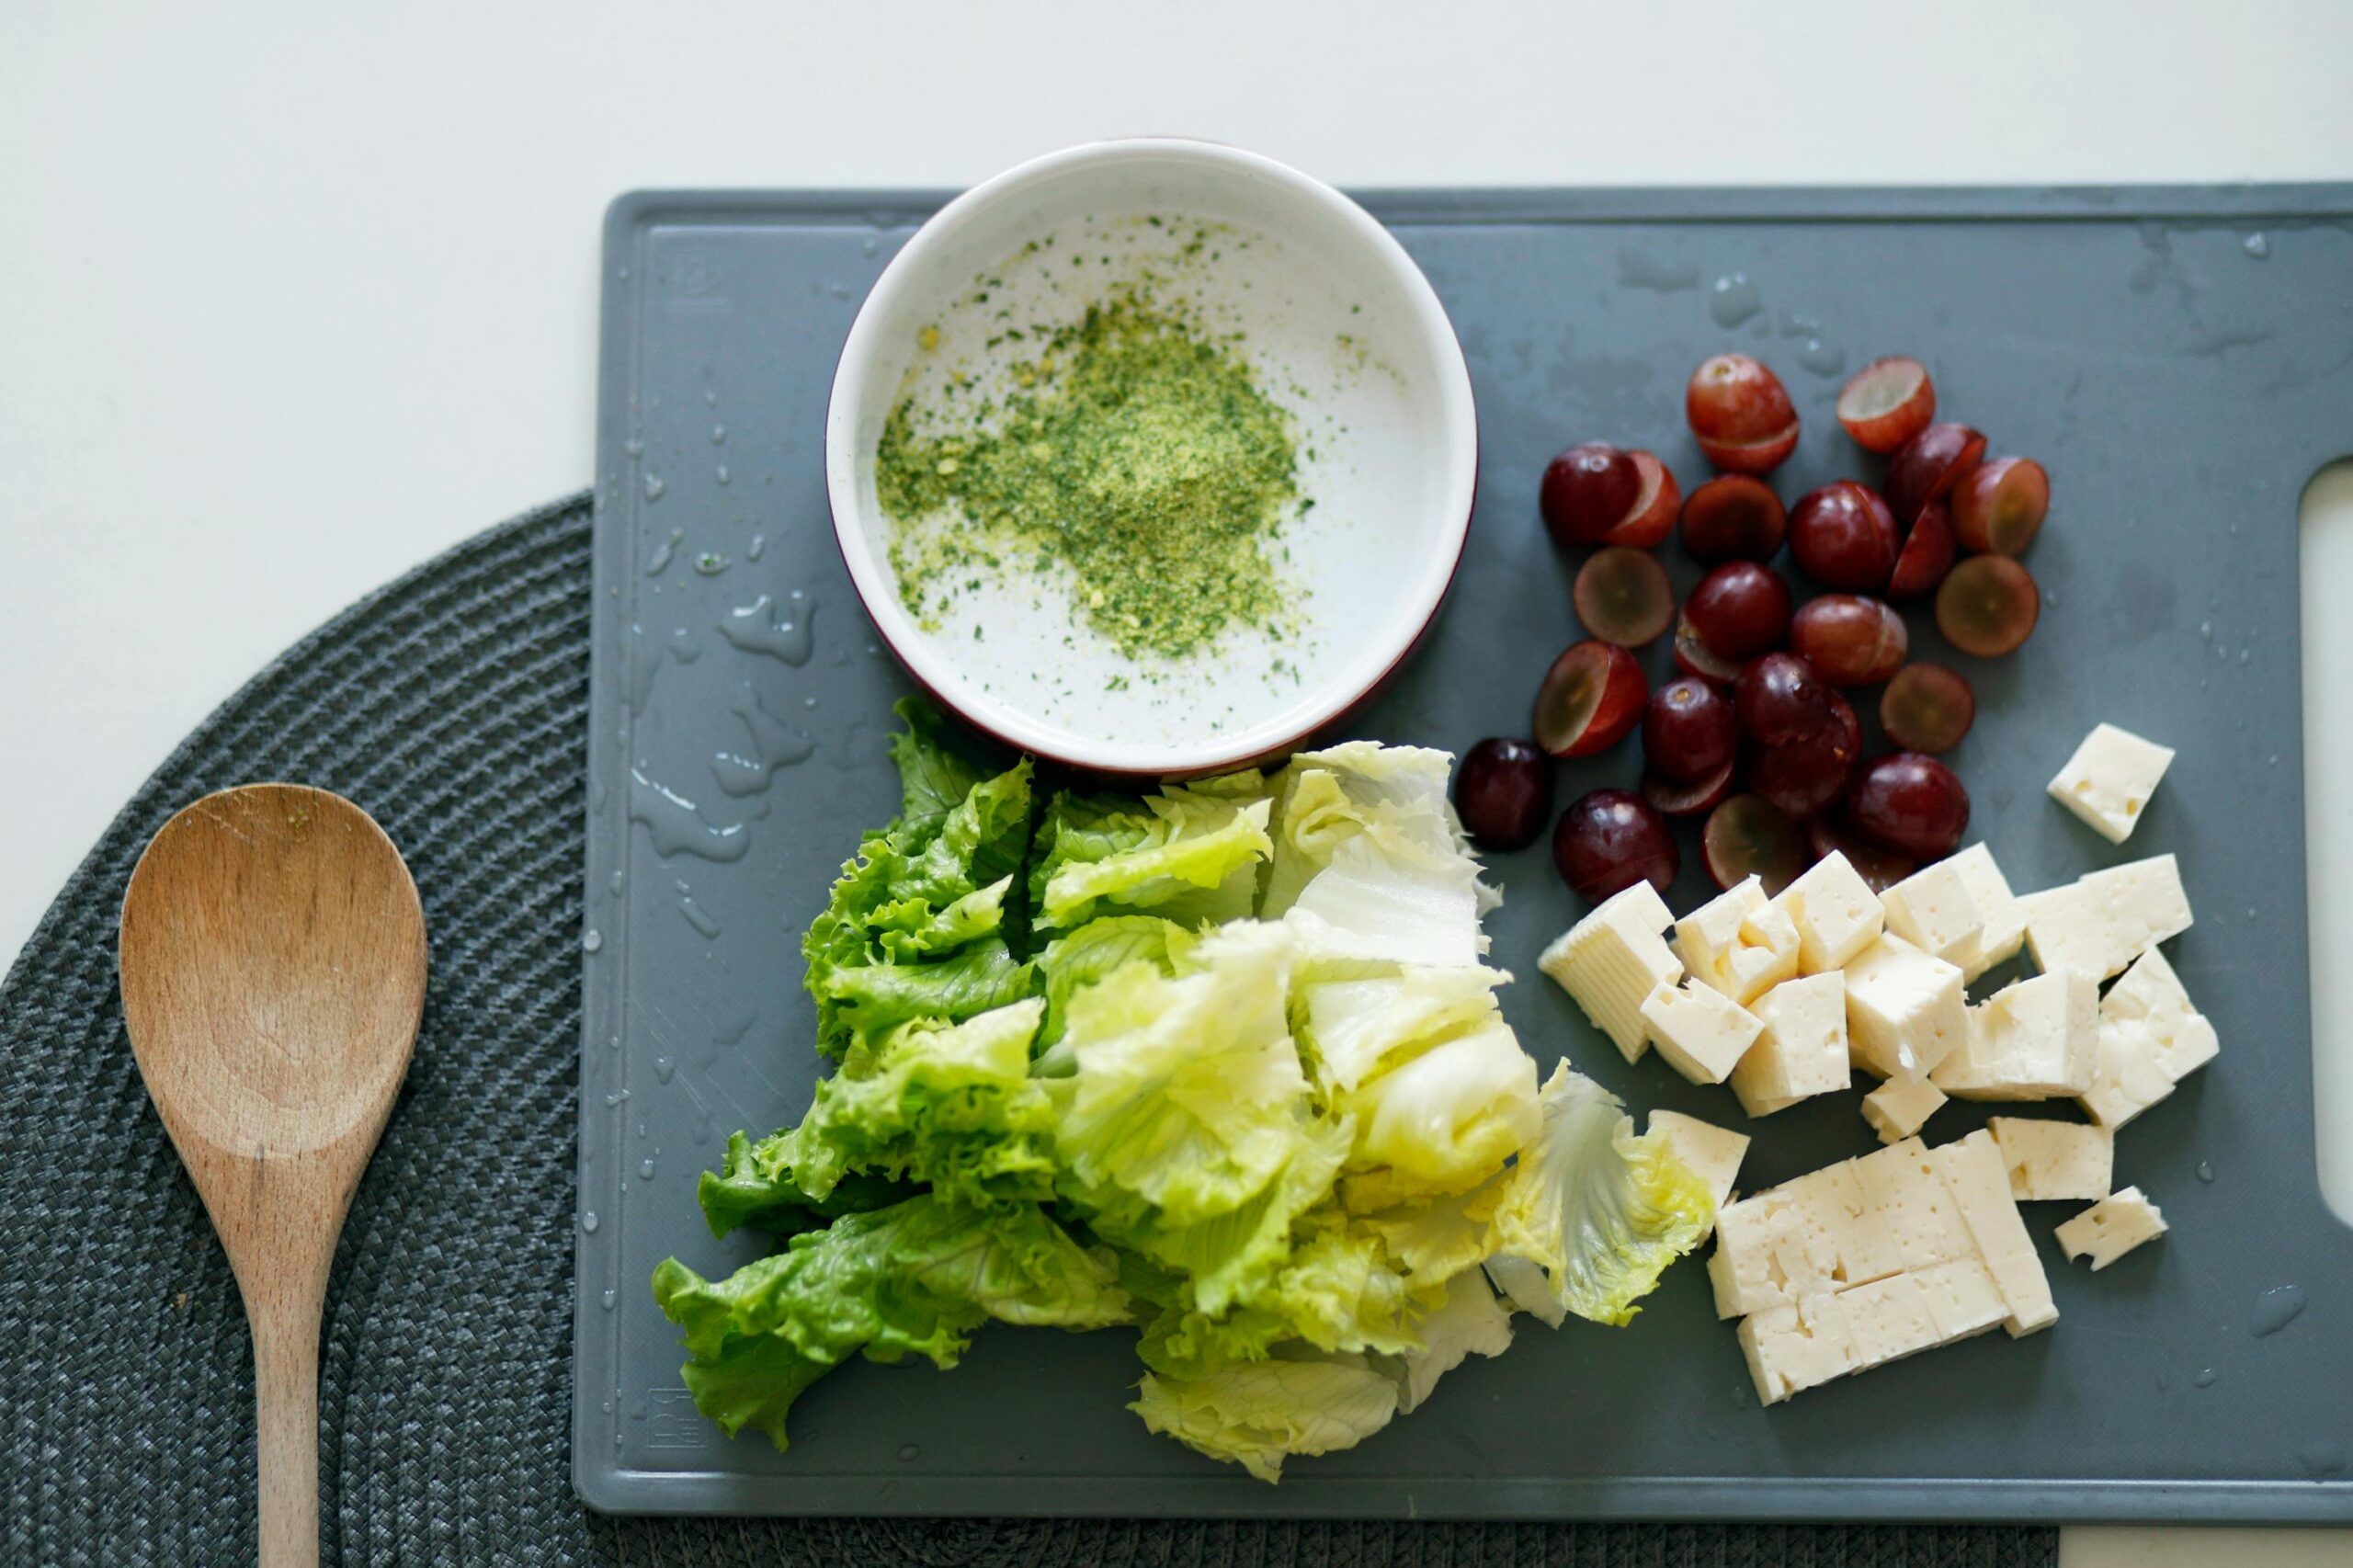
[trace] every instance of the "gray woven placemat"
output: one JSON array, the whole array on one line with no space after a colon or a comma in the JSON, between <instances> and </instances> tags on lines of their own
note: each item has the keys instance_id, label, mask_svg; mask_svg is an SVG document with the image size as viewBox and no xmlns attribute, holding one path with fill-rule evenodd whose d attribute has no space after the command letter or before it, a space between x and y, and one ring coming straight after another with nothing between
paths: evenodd
<instances>
[{"instance_id":1,"label":"gray woven placemat","mask_svg":"<svg viewBox=\"0 0 2353 1568\"><path fill-rule=\"evenodd\" d=\"M236 1290L199 1202L146 1100L121 1026L114 979L114 920L130 869L150 833L191 797L241 781L289 778L340 790L377 815L406 856L424 896L433 970L422 1035L402 1098L353 1207L329 1294L321 1394L325 1559L329 1563L1168 1565L1344 1564L1481 1568L1899 1564L2003 1568L2055 1562L2056 1532L2032 1528L961 1521L615 1519L586 1513L571 1493L567 1463L574 1145L589 591L589 503L579 495L497 528L363 601L290 650L189 736L125 809L64 888L0 990L0 1540L6 1563L207 1566L254 1558L250 1352Z\"/></svg>"}]
</instances>

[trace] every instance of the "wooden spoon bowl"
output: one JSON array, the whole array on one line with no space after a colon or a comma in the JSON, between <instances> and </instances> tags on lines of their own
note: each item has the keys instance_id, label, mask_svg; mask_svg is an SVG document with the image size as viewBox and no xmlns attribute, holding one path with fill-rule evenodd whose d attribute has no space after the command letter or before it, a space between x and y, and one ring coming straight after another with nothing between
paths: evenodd
<instances>
[{"instance_id":1,"label":"wooden spoon bowl","mask_svg":"<svg viewBox=\"0 0 2353 1568\"><path fill-rule=\"evenodd\" d=\"M426 944L419 896L397 849L369 816L341 796L299 785L244 786L202 798L176 814L151 841L131 878L119 922L119 971L125 1020L145 1085L221 1237L247 1309L256 1364L261 1562L269 1568L317 1562L317 1367L319 1322L336 1237L412 1054L426 988Z\"/></svg>"}]
</instances>

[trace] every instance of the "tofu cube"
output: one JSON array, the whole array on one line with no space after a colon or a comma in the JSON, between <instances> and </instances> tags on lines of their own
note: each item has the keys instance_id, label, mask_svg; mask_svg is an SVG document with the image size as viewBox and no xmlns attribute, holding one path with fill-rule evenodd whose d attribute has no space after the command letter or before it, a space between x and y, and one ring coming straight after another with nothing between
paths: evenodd
<instances>
[{"instance_id":1,"label":"tofu cube","mask_svg":"<svg viewBox=\"0 0 2353 1568\"><path fill-rule=\"evenodd\" d=\"M1961 967L1976 953L1983 929L1983 917L1960 870L1948 860L1933 864L1897 883L1881 895L1886 929L1928 953Z\"/></svg>"},{"instance_id":2,"label":"tofu cube","mask_svg":"<svg viewBox=\"0 0 2353 1568\"><path fill-rule=\"evenodd\" d=\"M1968 1024L1961 969L1924 952L1899 937L1883 934L1846 966L1847 1028L1851 1060L1884 1077L1916 1077L1928 1074L1966 1039Z\"/></svg>"},{"instance_id":3,"label":"tofu cube","mask_svg":"<svg viewBox=\"0 0 2353 1568\"><path fill-rule=\"evenodd\" d=\"M1865 1202L1876 1211L1894 1241L1902 1268L1908 1271L1976 1256L1976 1245L1939 1174L1935 1162L1917 1139L1906 1139L1851 1162Z\"/></svg>"},{"instance_id":4,"label":"tofu cube","mask_svg":"<svg viewBox=\"0 0 2353 1568\"><path fill-rule=\"evenodd\" d=\"M1816 1095L1844 1090L1850 1081L1844 972L1835 970L1782 982L1756 999L1751 1009L1762 1027L1756 1040L1733 1069L1729 1083L1748 1115L1759 1118Z\"/></svg>"},{"instance_id":5,"label":"tofu cube","mask_svg":"<svg viewBox=\"0 0 2353 1568\"><path fill-rule=\"evenodd\" d=\"M2094 729L2047 788L2052 797L2112 843L2121 844L2133 830L2175 755L2174 751L2104 722Z\"/></svg>"},{"instance_id":6,"label":"tofu cube","mask_svg":"<svg viewBox=\"0 0 2353 1568\"><path fill-rule=\"evenodd\" d=\"M1757 877L1752 876L1677 923L1675 948L1692 978L1745 1006L1769 987L1796 974L1801 937L1787 911L1767 901Z\"/></svg>"},{"instance_id":7,"label":"tofu cube","mask_svg":"<svg viewBox=\"0 0 2353 1568\"><path fill-rule=\"evenodd\" d=\"M1867 1282L1900 1271L1904 1266L1903 1250L1888 1217L1866 1193L1857 1162L1847 1161L1823 1167L1783 1185L1806 1236L1811 1256L1832 1260L1832 1278L1841 1288Z\"/></svg>"},{"instance_id":8,"label":"tofu cube","mask_svg":"<svg viewBox=\"0 0 2353 1568\"><path fill-rule=\"evenodd\" d=\"M1713 1210L1720 1212L1728 1205L1740 1165L1750 1142L1750 1137L1672 1110L1656 1109L1648 1116L1648 1131L1664 1134L1678 1157L1709 1187Z\"/></svg>"},{"instance_id":9,"label":"tofu cube","mask_svg":"<svg viewBox=\"0 0 2353 1568\"><path fill-rule=\"evenodd\" d=\"M2113 1173L2114 1131L2103 1126L2056 1120L1993 1117L1987 1125L2008 1169L2013 1198L2024 1201L2097 1199L2110 1191Z\"/></svg>"},{"instance_id":10,"label":"tofu cube","mask_svg":"<svg viewBox=\"0 0 2353 1568\"><path fill-rule=\"evenodd\" d=\"M1719 1317L1729 1319L1794 1303L1806 1295L1835 1290L1836 1256L1817 1255L1787 1194L1778 1189L1725 1205L1717 1212L1717 1245L1707 1267Z\"/></svg>"},{"instance_id":11,"label":"tofu cube","mask_svg":"<svg viewBox=\"0 0 2353 1568\"><path fill-rule=\"evenodd\" d=\"M1932 1318L1947 1344L1977 1335L2004 1322L2007 1312L1997 1284L1984 1262L1973 1255L1916 1271L1911 1277L1922 1282Z\"/></svg>"},{"instance_id":12,"label":"tofu cube","mask_svg":"<svg viewBox=\"0 0 2353 1568\"><path fill-rule=\"evenodd\" d=\"M1722 993L1695 983L1678 986L1660 986L1642 1005L1641 1015L1651 1040L1665 1062L1694 1084L1722 1084L1757 1037L1763 1026L1756 1017Z\"/></svg>"},{"instance_id":13,"label":"tofu cube","mask_svg":"<svg viewBox=\"0 0 2353 1568\"><path fill-rule=\"evenodd\" d=\"M2006 1329L2015 1337L2038 1331L2056 1321L2058 1314L2042 1265L2010 1192L2007 1171L1991 1134L1982 1130L1929 1153L1976 1246L1977 1255L1993 1278L2004 1301Z\"/></svg>"},{"instance_id":14,"label":"tofu cube","mask_svg":"<svg viewBox=\"0 0 2353 1568\"><path fill-rule=\"evenodd\" d=\"M2079 1104L2094 1120L2114 1131L2173 1093L2175 1083L2160 1064L2154 1039L2144 1020L2102 1018L2097 1032L2093 1083L2089 1091L2078 1097Z\"/></svg>"},{"instance_id":15,"label":"tofu cube","mask_svg":"<svg viewBox=\"0 0 2353 1568\"><path fill-rule=\"evenodd\" d=\"M2174 855L2167 854L2091 873L2073 883L2019 899L2028 925L2027 940L2038 966L2047 972L2075 969L2100 982L2117 974L2156 944L2188 929L2194 923Z\"/></svg>"},{"instance_id":16,"label":"tofu cube","mask_svg":"<svg viewBox=\"0 0 2353 1568\"><path fill-rule=\"evenodd\" d=\"M2063 971L2017 982L1968 1011L1968 1039L1932 1072L1932 1081L1949 1096L1975 1100L2015 1101L2077 1096L2090 1092L2096 1076L2099 1003L2097 984L2080 972Z\"/></svg>"},{"instance_id":17,"label":"tofu cube","mask_svg":"<svg viewBox=\"0 0 2353 1568\"><path fill-rule=\"evenodd\" d=\"M1862 1098L1861 1113L1883 1143L1894 1143L1917 1134L1928 1118L1948 1102L1949 1096L1927 1078L1890 1078Z\"/></svg>"},{"instance_id":18,"label":"tofu cube","mask_svg":"<svg viewBox=\"0 0 2353 1568\"><path fill-rule=\"evenodd\" d=\"M2213 1059L2219 1049L2218 1036L2208 1019L2197 1010L2175 971L2161 951L2153 948L2136 960L2099 1005L2102 1024L2137 1021L2146 1028L2150 1051L2168 1080L2176 1083Z\"/></svg>"},{"instance_id":19,"label":"tofu cube","mask_svg":"<svg viewBox=\"0 0 2353 1568\"><path fill-rule=\"evenodd\" d=\"M1839 1296L1824 1293L1749 1316L1739 1324L1738 1336L1761 1403L1768 1405L1842 1375L1856 1366L1856 1348L1847 1312Z\"/></svg>"},{"instance_id":20,"label":"tofu cube","mask_svg":"<svg viewBox=\"0 0 2353 1568\"><path fill-rule=\"evenodd\" d=\"M1639 1060L1649 1044L1641 1009L1653 992L1662 985L1672 986L1683 977L1682 966L1661 934L1674 920L1670 911L1648 881L1638 881L1600 904L1540 954L1538 967L1563 988L1631 1063Z\"/></svg>"},{"instance_id":21,"label":"tofu cube","mask_svg":"<svg viewBox=\"0 0 2353 1568\"><path fill-rule=\"evenodd\" d=\"M1862 1371L1943 1344L1944 1337L1928 1306L1926 1290L1919 1279L1908 1273L1896 1275L1840 1293L1854 1351L1852 1369Z\"/></svg>"},{"instance_id":22,"label":"tofu cube","mask_svg":"<svg viewBox=\"0 0 2353 1568\"><path fill-rule=\"evenodd\" d=\"M1787 886L1773 902L1787 913L1800 937L1799 974L1810 976L1840 970L1880 936L1885 913L1880 900L1842 852L1832 852Z\"/></svg>"},{"instance_id":23,"label":"tofu cube","mask_svg":"<svg viewBox=\"0 0 2353 1568\"><path fill-rule=\"evenodd\" d=\"M2020 904L1987 846L1982 841L1965 848L1943 862L1959 875L1982 921L1975 949L1966 958L1951 959L1963 969L1965 980L1972 983L1993 968L2014 958L2022 948L2026 933L2026 918Z\"/></svg>"},{"instance_id":24,"label":"tofu cube","mask_svg":"<svg viewBox=\"0 0 2353 1568\"><path fill-rule=\"evenodd\" d=\"M2168 1228L2158 1208L2133 1186L2110 1195L2056 1228L2057 1238L2069 1259L2088 1258L2095 1273L2140 1245L2165 1233Z\"/></svg>"}]
</instances>

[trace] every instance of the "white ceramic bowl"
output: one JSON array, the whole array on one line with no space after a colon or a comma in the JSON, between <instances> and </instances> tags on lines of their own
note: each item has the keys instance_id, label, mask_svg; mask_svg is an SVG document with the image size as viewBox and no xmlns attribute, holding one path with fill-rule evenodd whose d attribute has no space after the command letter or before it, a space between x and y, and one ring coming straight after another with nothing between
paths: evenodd
<instances>
[{"instance_id":1,"label":"white ceramic bowl","mask_svg":"<svg viewBox=\"0 0 2353 1568\"><path fill-rule=\"evenodd\" d=\"M1363 700L1406 658L1434 618L1461 554L1472 507L1477 457L1472 392L1460 345L1432 288L1395 239L1351 199L1294 169L1238 149L1184 140L1140 139L1084 145L1026 163L964 193L916 233L880 277L849 333L831 392L824 452L835 530L854 584L888 646L917 682L968 722L1017 749L1102 773L1196 776L1278 756ZM1302 631L1279 643L1255 632L1232 633L1193 658L1140 667L1074 614L1065 586L1015 565L997 569L926 629L904 606L889 552L895 525L878 506L874 454L885 420L903 398L938 390L952 373L989 378L1025 356L1021 343L988 343L1009 321L1069 321L1126 272L1206 224L1216 226L1179 285L1200 319L1236 330L1261 387L1295 414L1302 445L1301 488L1316 505L1281 535ZM1080 240L1111 267L1053 267Z\"/></svg>"}]
</instances>

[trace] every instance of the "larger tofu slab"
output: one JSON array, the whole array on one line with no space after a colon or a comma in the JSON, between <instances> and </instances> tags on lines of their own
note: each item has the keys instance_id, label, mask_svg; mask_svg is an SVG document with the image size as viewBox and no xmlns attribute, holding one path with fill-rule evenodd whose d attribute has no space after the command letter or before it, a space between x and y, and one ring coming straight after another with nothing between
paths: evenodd
<instances>
[{"instance_id":1,"label":"larger tofu slab","mask_svg":"<svg viewBox=\"0 0 2353 1568\"><path fill-rule=\"evenodd\" d=\"M2012 1196L2007 1168L1991 1134L1982 1130L1931 1152L1931 1156L1977 1246L1978 1256L1993 1277L2004 1301L2006 1328L2015 1337L2047 1328L2058 1316L2042 1264Z\"/></svg>"},{"instance_id":2,"label":"larger tofu slab","mask_svg":"<svg viewBox=\"0 0 2353 1568\"><path fill-rule=\"evenodd\" d=\"M1661 934L1673 921L1672 914L1651 883L1639 881L1599 905L1540 954L1538 968L1562 986L1631 1064L1648 1049L1647 1027L1641 1014L1643 1004L1659 986L1672 986L1683 977L1682 966Z\"/></svg>"}]
</instances>

